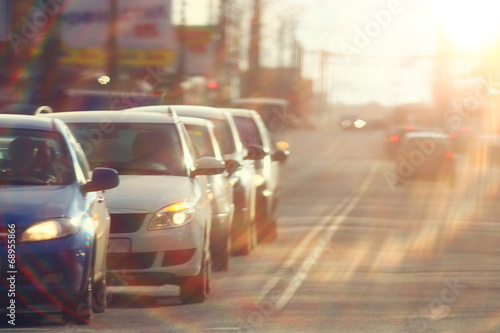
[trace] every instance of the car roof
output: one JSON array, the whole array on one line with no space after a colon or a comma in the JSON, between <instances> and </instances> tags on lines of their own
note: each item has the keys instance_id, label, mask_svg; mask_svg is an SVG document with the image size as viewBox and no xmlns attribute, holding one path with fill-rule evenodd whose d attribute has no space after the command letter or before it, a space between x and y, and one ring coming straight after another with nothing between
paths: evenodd
<instances>
[{"instance_id":1,"label":"car roof","mask_svg":"<svg viewBox=\"0 0 500 333\"><path fill-rule=\"evenodd\" d=\"M404 138L409 139L430 139L445 140L449 140L449 139L448 135L442 132L430 131L418 131L414 132L405 133Z\"/></svg>"},{"instance_id":2,"label":"car roof","mask_svg":"<svg viewBox=\"0 0 500 333\"><path fill-rule=\"evenodd\" d=\"M54 120L31 115L22 115L4 114L0 114L0 128L18 128L38 130L54 131Z\"/></svg>"},{"instance_id":3,"label":"car roof","mask_svg":"<svg viewBox=\"0 0 500 333\"><path fill-rule=\"evenodd\" d=\"M105 111L78 111L60 112L40 115L37 117L52 117L60 119L68 123L77 122L98 122L102 121L111 122L134 123L146 123L154 122L173 123L177 121L173 117L166 114L153 112L149 113L131 110L111 111L107 110Z\"/></svg>"},{"instance_id":4,"label":"car roof","mask_svg":"<svg viewBox=\"0 0 500 333\"><path fill-rule=\"evenodd\" d=\"M250 117L248 118L255 116L256 114L258 115L257 111L249 109L237 108L220 108L229 112L233 115L235 116L246 117Z\"/></svg>"},{"instance_id":5,"label":"car roof","mask_svg":"<svg viewBox=\"0 0 500 333\"><path fill-rule=\"evenodd\" d=\"M208 126L209 123L211 123L211 121L207 119L195 117L181 116L180 115L179 119L182 123L194 125L204 126Z\"/></svg>"},{"instance_id":6,"label":"car roof","mask_svg":"<svg viewBox=\"0 0 500 333\"><path fill-rule=\"evenodd\" d=\"M170 105L175 112L180 116L199 117L203 118L218 119L226 119L225 111L221 109L213 107L196 105Z\"/></svg>"},{"instance_id":7,"label":"car roof","mask_svg":"<svg viewBox=\"0 0 500 333\"><path fill-rule=\"evenodd\" d=\"M270 104L274 104L287 105L290 103L285 99L278 98L262 97L253 97L249 98L243 98L235 99L231 101L231 104L239 104L252 103L263 104L263 103Z\"/></svg>"}]
</instances>

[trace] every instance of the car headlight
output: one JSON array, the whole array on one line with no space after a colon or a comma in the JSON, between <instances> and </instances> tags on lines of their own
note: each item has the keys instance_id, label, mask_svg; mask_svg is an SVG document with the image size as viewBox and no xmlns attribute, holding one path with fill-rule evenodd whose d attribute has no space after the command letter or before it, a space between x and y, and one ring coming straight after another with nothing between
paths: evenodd
<instances>
[{"instance_id":1,"label":"car headlight","mask_svg":"<svg viewBox=\"0 0 500 333\"><path fill-rule=\"evenodd\" d=\"M256 187L258 187L262 185L263 183L264 185L265 180L263 176L258 174L255 174L253 179L254 181L255 188Z\"/></svg>"},{"instance_id":2,"label":"car headlight","mask_svg":"<svg viewBox=\"0 0 500 333\"><path fill-rule=\"evenodd\" d=\"M55 219L46 220L38 222L32 225L23 232L21 233L19 241L22 242L32 242L50 240L69 236L74 234L78 232L79 228L76 222L69 218L53 218Z\"/></svg>"},{"instance_id":3,"label":"car headlight","mask_svg":"<svg viewBox=\"0 0 500 333\"><path fill-rule=\"evenodd\" d=\"M150 223L149 222L148 230L159 230L163 229L176 227L185 225L191 222L194 216L194 205L189 202L180 202L165 207L157 211L153 216Z\"/></svg>"}]
</instances>

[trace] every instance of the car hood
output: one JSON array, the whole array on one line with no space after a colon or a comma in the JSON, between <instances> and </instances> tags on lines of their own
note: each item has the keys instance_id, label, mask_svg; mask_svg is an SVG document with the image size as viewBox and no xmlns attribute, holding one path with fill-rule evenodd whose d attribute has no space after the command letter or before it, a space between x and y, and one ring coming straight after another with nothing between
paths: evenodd
<instances>
[{"instance_id":1,"label":"car hood","mask_svg":"<svg viewBox=\"0 0 500 333\"><path fill-rule=\"evenodd\" d=\"M4 225L14 223L19 228L25 228L34 222L50 218L58 217L66 215L75 195L76 187L72 186L0 186L0 225Z\"/></svg>"},{"instance_id":2,"label":"car hood","mask_svg":"<svg viewBox=\"0 0 500 333\"><path fill-rule=\"evenodd\" d=\"M119 187L105 191L106 202L110 213L153 213L161 208L173 203L186 200L195 202L197 200L195 188L195 182L188 177L172 176L144 175L121 175Z\"/></svg>"}]
</instances>

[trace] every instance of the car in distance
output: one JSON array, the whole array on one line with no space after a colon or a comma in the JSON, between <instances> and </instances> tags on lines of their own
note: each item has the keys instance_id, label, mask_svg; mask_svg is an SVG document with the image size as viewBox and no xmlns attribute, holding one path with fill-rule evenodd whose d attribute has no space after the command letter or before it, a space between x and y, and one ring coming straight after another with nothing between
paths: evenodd
<instances>
[{"instance_id":1,"label":"car in distance","mask_svg":"<svg viewBox=\"0 0 500 333\"><path fill-rule=\"evenodd\" d=\"M240 164L235 161L231 161L231 163L227 163L225 174L209 175L207 177L213 196L212 203L212 221L210 245L212 260L212 266L215 271L223 271L229 269L229 259L231 248L231 227L234 213L233 190L229 180L230 175L236 171ZM220 161L224 162L220 148L216 137L213 123L207 119L188 117L178 117L184 125L191 139L195 151L198 157L213 157Z\"/></svg>"},{"instance_id":2,"label":"car in distance","mask_svg":"<svg viewBox=\"0 0 500 333\"><path fill-rule=\"evenodd\" d=\"M248 255L257 243L257 237L255 223L255 214L256 188L254 184L255 165L254 161L255 157L263 154L262 148L258 147L251 147L250 151L243 146L233 119L230 113L213 107L193 105L156 105L133 108L128 110L137 110L145 112L156 112L165 113L171 108L180 116L194 117L206 119L212 121L215 127L215 133L218 141L221 145L222 154L225 161L237 161L241 167L231 175L230 180L233 185L233 200L235 207L231 238L232 242L231 249L232 254L237 255Z\"/></svg>"},{"instance_id":3,"label":"car in distance","mask_svg":"<svg viewBox=\"0 0 500 333\"><path fill-rule=\"evenodd\" d=\"M410 180L442 181L447 183L449 187L453 187L455 183L455 157L449 137L445 133L439 132L414 132L405 134L402 140L395 157L397 179L396 184L402 184Z\"/></svg>"},{"instance_id":4,"label":"car in distance","mask_svg":"<svg viewBox=\"0 0 500 333\"><path fill-rule=\"evenodd\" d=\"M274 240L277 235L277 218L276 213L279 200L279 188L280 166L287 159L288 151L284 150L276 149L272 143L269 133L259 114L253 110L229 108L223 109L231 113L233 117L241 139L245 147L258 146L262 147L264 153L261 158L255 160L255 173L254 180L257 190L256 213L256 221L258 242Z\"/></svg>"},{"instance_id":5,"label":"car in distance","mask_svg":"<svg viewBox=\"0 0 500 333\"><path fill-rule=\"evenodd\" d=\"M60 307L64 321L79 324L87 324L92 320L93 312L103 312L106 307L106 255L110 226L110 219L102 191L116 187L119 182L117 171L107 168L95 168L92 172L83 152L67 126L60 120L27 115L0 115L0 228L0 253L2 308L12 315L12 307L40 312L39 305L49 302Z\"/></svg>"},{"instance_id":6,"label":"car in distance","mask_svg":"<svg viewBox=\"0 0 500 333\"><path fill-rule=\"evenodd\" d=\"M211 221L211 208L208 184L205 175L221 173L225 170L223 163L209 156L196 160L190 139L184 127L173 112L166 114L123 111L57 112L46 116L56 117L64 120L72 130L84 149L91 165L113 167L120 173L120 186L106 193L111 219L110 239L107 258L109 277L126 285L159 285L170 284L180 286L180 298L183 303L203 302L208 295L211 275L210 235Z\"/></svg>"},{"instance_id":7,"label":"car in distance","mask_svg":"<svg viewBox=\"0 0 500 333\"><path fill-rule=\"evenodd\" d=\"M272 145L285 150L289 148L290 135L290 131L301 126L301 122L289 112L290 104L287 99L268 97L245 97L231 100L228 106L230 108L234 108L249 109L257 111L261 117L271 136Z\"/></svg>"}]
</instances>

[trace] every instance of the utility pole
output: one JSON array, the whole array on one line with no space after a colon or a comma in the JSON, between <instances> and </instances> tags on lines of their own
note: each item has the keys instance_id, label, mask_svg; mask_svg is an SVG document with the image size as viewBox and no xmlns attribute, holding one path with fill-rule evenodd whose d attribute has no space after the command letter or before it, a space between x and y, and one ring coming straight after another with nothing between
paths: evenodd
<instances>
[{"instance_id":1,"label":"utility pole","mask_svg":"<svg viewBox=\"0 0 500 333\"><path fill-rule=\"evenodd\" d=\"M257 86L258 78L260 74L260 34L261 22L260 24L261 16L261 9L260 0L254 0L254 4L253 13L251 24L251 32L249 50L248 56L249 60L249 66L245 84L246 88L246 95L251 96L256 95L258 87Z\"/></svg>"},{"instance_id":2,"label":"utility pole","mask_svg":"<svg viewBox=\"0 0 500 333\"><path fill-rule=\"evenodd\" d=\"M220 0L219 6L219 16L217 24L216 34L217 38L216 43L215 77L219 87L215 91L215 104L219 105L223 103L224 96L223 95L224 90L226 87L228 75L227 74L227 37L228 15L228 11L229 7L228 4L229 0Z\"/></svg>"},{"instance_id":3,"label":"utility pole","mask_svg":"<svg viewBox=\"0 0 500 333\"><path fill-rule=\"evenodd\" d=\"M109 78L109 82L107 84L110 93L114 90L116 90L116 86L118 78L118 71L119 55L117 41L117 23L117 0L112 0L109 2L110 10L110 17L108 34L107 53L106 74Z\"/></svg>"},{"instance_id":4,"label":"utility pole","mask_svg":"<svg viewBox=\"0 0 500 333\"><path fill-rule=\"evenodd\" d=\"M186 0L182 0L181 7L181 19L179 28L178 33L178 56L177 67L176 72L174 77L174 81L170 90L172 90L169 95L174 98L174 103L178 103L182 104L184 101L184 94L181 83L183 82L186 72L186 7Z\"/></svg>"}]
</instances>

